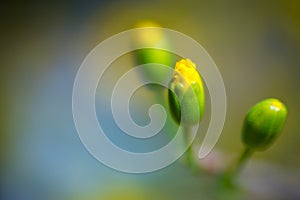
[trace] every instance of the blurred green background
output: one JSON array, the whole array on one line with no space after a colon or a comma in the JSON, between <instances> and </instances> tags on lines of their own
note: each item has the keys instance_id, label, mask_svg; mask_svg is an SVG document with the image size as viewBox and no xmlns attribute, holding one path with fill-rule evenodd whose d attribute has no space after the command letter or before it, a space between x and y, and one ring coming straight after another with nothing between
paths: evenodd
<instances>
[{"instance_id":1,"label":"blurred green background","mask_svg":"<svg viewBox=\"0 0 300 200\"><path fill-rule=\"evenodd\" d=\"M79 1L19 2L3 3L0 8L1 23L0 112L1 125L0 129L1 177L2 199L16 200L23 199L156 199L212 199L212 193L218 193L218 188L214 188L212 179L208 176L195 175L179 161L158 172L140 175L125 174L107 168L94 159L85 149L78 137L72 118L72 88L76 73L85 56L99 43L112 35L131 28L140 20L151 20L166 28L174 29L188 35L196 40L206 49L217 65L222 75L226 89L228 102L226 123L216 148L227 155L236 156L242 149L240 134L243 119L248 109L257 102L265 98L274 97L281 99L286 104L289 111L288 119L281 136L271 148L262 153L256 153L241 175L240 180L243 190L243 199L294 199L299 198L300 162L299 108L300 96L299 89L300 79L300 1L234 1L195 1L190 0L182 1L174 0L154 1ZM128 59L124 65L131 66Z\"/></svg>"}]
</instances>

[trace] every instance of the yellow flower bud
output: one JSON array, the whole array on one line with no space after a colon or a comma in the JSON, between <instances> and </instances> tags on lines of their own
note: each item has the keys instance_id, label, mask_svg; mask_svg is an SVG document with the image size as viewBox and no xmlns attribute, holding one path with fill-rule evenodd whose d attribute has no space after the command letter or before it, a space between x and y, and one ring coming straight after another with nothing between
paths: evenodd
<instances>
[{"instance_id":1,"label":"yellow flower bud","mask_svg":"<svg viewBox=\"0 0 300 200\"><path fill-rule=\"evenodd\" d=\"M176 63L173 76L170 82L169 87L170 88L169 93L169 104L171 112L177 122L179 123L181 118L184 125L192 125L198 123L201 119L203 115L205 103L205 95L201 77L196 68L196 66L191 60L187 59L183 59Z\"/></svg>"}]
</instances>

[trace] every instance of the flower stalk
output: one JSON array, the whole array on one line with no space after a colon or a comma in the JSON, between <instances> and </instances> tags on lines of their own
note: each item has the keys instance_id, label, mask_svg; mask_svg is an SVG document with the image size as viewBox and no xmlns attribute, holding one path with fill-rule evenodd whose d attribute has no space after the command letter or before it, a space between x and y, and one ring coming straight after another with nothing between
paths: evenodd
<instances>
[{"instance_id":1,"label":"flower stalk","mask_svg":"<svg viewBox=\"0 0 300 200\"><path fill-rule=\"evenodd\" d=\"M270 147L279 135L281 132L287 116L287 110L285 105L278 99L271 98L262 101L253 106L249 111L245 117L242 132L242 140L245 146L245 149L231 170L230 168L225 177L225 181L231 182L234 178L241 170L244 166L247 161L255 151L263 151Z\"/></svg>"},{"instance_id":2,"label":"flower stalk","mask_svg":"<svg viewBox=\"0 0 300 200\"><path fill-rule=\"evenodd\" d=\"M185 154L186 163L190 166L193 170L197 168L197 162L194 157L190 143L191 132L192 126L200 122L202 118L204 112L205 98L203 85L201 77L197 70L196 66L191 60L187 59L182 59L176 63L174 70L172 78L169 84L169 106L173 117L177 123L182 125L184 134L185 140L186 145L189 145Z\"/></svg>"}]
</instances>

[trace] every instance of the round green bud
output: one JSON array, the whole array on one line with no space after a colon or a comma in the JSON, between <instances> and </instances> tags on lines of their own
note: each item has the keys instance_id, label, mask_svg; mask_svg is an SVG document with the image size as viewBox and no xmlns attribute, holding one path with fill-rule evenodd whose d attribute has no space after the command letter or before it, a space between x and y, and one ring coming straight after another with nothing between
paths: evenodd
<instances>
[{"instance_id":1,"label":"round green bud","mask_svg":"<svg viewBox=\"0 0 300 200\"><path fill-rule=\"evenodd\" d=\"M243 128L242 133L242 139L245 145L255 150L264 150L268 148L274 141L279 135L282 130L284 124L286 120L287 114L287 108L282 102L277 99L270 98L262 101L253 106L249 111L246 116L244 120Z\"/></svg>"},{"instance_id":2,"label":"round green bud","mask_svg":"<svg viewBox=\"0 0 300 200\"><path fill-rule=\"evenodd\" d=\"M173 116L177 123L180 123L180 119L186 125L192 125L198 123L201 119L203 115L205 103L205 97L204 90L201 77L196 68L194 63L188 59L183 59L177 62L175 67L174 72L172 79L169 84L169 104L171 112Z\"/></svg>"}]
</instances>

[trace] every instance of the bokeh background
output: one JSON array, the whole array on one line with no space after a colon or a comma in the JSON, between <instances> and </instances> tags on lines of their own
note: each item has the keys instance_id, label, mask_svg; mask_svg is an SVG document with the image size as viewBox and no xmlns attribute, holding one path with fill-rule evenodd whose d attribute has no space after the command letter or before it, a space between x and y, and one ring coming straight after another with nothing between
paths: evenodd
<instances>
[{"instance_id":1,"label":"bokeh background","mask_svg":"<svg viewBox=\"0 0 300 200\"><path fill-rule=\"evenodd\" d=\"M173 29L188 35L198 41L208 52L214 60L222 74L227 93L228 109L225 125L216 149L224 154L223 158L237 155L243 148L240 138L240 131L244 115L253 104L267 97L277 97L287 104L289 112L288 119L281 136L272 147L265 152L256 153L238 179L242 190L238 193L245 199L300 199L300 173L300 147L299 108L300 96L299 90L300 80L300 1L267 1L198 1L194 0L136 1L73 1L17 2L3 3L0 7L1 24L0 111L1 198L6 200L33 199L151 199L213 199L220 190L214 183L214 179L206 175L195 175L179 161L164 169L153 173L138 175L126 174L109 169L97 161L86 151L77 134L72 117L72 89L77 70L85 57L97 44L116 33L135 27L137 22L143 20L155 21L163 27ZM137 100L136 107L145 109ZM135 109L136 114L146 114Z\"/></svg>"}]
</instances>

